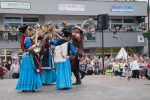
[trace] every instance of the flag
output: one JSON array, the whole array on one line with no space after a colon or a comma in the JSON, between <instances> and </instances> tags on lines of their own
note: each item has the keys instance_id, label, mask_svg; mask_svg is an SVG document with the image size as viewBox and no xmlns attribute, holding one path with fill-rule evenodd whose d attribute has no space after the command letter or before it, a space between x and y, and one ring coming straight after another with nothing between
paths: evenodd
<instances>
[{"instance_id":1,"label":"flag","mask_svg":"<svg viewBox=\"0 0 150 100\"><path fill-rule=\"evenodd\" d=\"M19 57L18 53L15 51L14 50L11 54L11 58L14 59L18 59Z\"/></svg>"}]
</instances>

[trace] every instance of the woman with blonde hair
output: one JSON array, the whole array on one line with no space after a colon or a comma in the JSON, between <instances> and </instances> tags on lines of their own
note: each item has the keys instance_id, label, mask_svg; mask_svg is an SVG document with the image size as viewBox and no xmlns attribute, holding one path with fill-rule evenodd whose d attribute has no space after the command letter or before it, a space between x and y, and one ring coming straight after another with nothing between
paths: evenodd
<instances>
[{"instance_id":1,"label":"woman with blonde hair","mask_svg":"<svg viewBox=\"0 0 150 100\"><path fill-rule=\"evenodd\" d=\"M132 69L132 74L133 74L132 78L138 78L139 80L139 60L136 54L134 54L132 58L133 58L132 65L131 63Z\"/></svg>"}]
</instances>

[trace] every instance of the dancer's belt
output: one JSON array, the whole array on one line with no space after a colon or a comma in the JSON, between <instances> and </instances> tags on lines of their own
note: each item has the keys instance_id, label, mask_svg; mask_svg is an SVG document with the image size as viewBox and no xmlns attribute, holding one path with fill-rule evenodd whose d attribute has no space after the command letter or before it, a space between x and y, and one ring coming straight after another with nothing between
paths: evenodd
<instances>
[{"instance_id":1,"label":"dancer's belt","mask_svg":"<svg viewBox=\"0 0 150 100\"><path fill-rule=\"evenodd\" d=\"M71 52L70 55L71 60L72 59L76 59L75 58L77 55L79 60L83 60L83 59L85 56L83 50L79 49L80 48L76 48L77 54L76 56L73 56Z\"/></svg>"}]
</instances>

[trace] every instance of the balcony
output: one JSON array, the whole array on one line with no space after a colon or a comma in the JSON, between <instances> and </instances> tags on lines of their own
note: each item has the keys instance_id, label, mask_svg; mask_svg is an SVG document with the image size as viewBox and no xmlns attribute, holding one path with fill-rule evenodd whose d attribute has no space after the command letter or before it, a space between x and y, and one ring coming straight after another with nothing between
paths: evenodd
<instances>
[{"instance_id":1,"label":"balcony","mask_svg":"<svg viewBox=\"0 0 150 100\"><path fill-rule=\"evenodd\" d=\"M104 32L104 46L107 47L120 47L122 46L122 42L121 44L117 39L113 38L114 35L122 38L122 40L127 46L132 47L141 47L146 46L146 39L144 39L144 42L138 41L138 38L142 36L143 35L139 32L118 32L115 34L111 32ZM16 33L18 34L13 34L13 35L8 32L1 32L0 35L0 48L4 49L7 48L20 48L20 42L19 44L20 34ZM87 48L91 48L102 47L102 41L101 43L102 38L102 34L101 32L97 32L92 36L93 35L89 36L91 35L87 36L84 36L84 47Z\"/></svg>"}]
</instances>

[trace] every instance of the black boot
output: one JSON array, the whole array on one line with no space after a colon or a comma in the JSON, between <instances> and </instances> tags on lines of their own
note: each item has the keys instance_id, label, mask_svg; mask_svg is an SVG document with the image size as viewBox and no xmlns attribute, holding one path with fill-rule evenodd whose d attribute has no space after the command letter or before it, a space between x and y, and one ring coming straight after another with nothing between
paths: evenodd
<instances>
[{"instance_id":1,"label":"black boot","mask_svg":"<svg viewBox=\"0 0 150 100\"><path fill-rule=\"evenodd\" d=\"M78 85L82 84L81 80L76 80L76 82L71 85Z\"/></svg>"},{"instance_id":2,"label":"black boot","mask_svg":"<svg viewBox=\"0 0 150 100\"><path fill-rule=\"evenodd\" d=\"M85 71L81 70L78 71L81 73L81 79L83 79L85 77L86 73Z\"/></svg>"},{"instance_id":3,"label":"black boot","mask_svg":"<svg viewBox=\"0 0 150 100\"><path fill-rule=\"evenodd\" d=\"M76 78L76 82L71 85L78 85L82 84L79 74L79 72L75 72L74 74Z\"/></svg>"}]
</instances>

